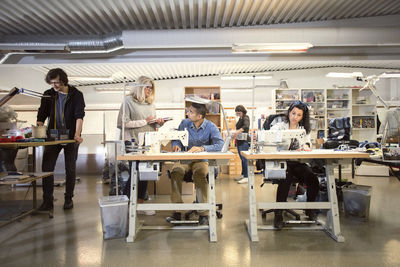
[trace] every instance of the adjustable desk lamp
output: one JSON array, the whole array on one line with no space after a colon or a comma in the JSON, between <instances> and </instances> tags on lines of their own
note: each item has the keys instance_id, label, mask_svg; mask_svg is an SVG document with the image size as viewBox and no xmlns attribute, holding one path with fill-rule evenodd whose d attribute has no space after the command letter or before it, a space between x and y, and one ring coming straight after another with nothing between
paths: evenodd
<instances>
[{"instance_id":1,"label":"adjustable desk lamp","mask_svg":"<svg viewBox=\"0 0 400 267\"><path fill-rule=\"evenodd\" d=\"M389 105L386 103L378 93L375 85L377 81L378 81L382 78L400 78L400 73L398 72L391 72L387 73L382 73L378 75L367 76L364 80L363 77L357 77L357 80L361 81L365 81L367 83L359 90L361 91L365 89L370 89L371 91L383 105L384 106L386 111L390 109ZM387 120L384 126L383 131L383 135L381 141L381 148L385 147L388 129L388 122ZM400 128L399 131L400 133Z\"/></svg>"},{"instance_id":2,"label":"adjustable desk lamp","mask_svg":"<svg viewBox=\"0 0 400 267\"><path fill-rule=\"evenodd\" d=\"M44 97L47 98L51 98L51 96L47 95L42 95L44 94L35 91L22 88L20 89L19 89L15 87L11 89L7 95L0 99L0 107L2 106L17 94L21 94L28 95L33 97L40 98Z\"/></svg>"}]
</instances>

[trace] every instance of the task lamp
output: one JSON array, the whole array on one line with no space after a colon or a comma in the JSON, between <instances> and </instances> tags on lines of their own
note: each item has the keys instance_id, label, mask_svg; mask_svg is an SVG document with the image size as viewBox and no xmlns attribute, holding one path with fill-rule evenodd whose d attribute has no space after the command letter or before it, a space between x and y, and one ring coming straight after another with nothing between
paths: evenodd
<instances>
[{"instance_id":1,"label":"task lamp","mask_svg":"<svg viewBox=\"0 0 400 267\"><path fill-rule=\"evenodd\" d=\"M400 72L385 72L378 75L367 76L366 78L361 77L357 77L357 80L366 82L366 84L359 90L361 91L365 89L369 89L377 98L383 105L387 113L390 109L391 108L389 106L378 93L375 84L382 78L400 78ZM381 142L381 148L385 147L386 143L387 136L389 131L389 122L387 119L384 126L383 125L383 130ZM400 134L400 129L398 124L397 126L398 130L398 134Z\"/></svg>"},{"instance_id":2,"label":"task lamp","mask_svg":"<svg viewBox=\"0 0 400 267\"><path fill-rule=\"evenodd\" d=\"M275 84L260 84L256 85L256 80L264 79L268 79L272 78L272 75L267 73L251 73L253 74L248 74L242 75L244 74L221 75L221 80L227 80L227 78L222 78L225 77L231 77L228 79L235 80L246 80L251 79L252 83L251 87L242 88L238 88L238 90L243 89L250 89L252 92L252 107L250 123L251 123L250 128L254 130L255 115L254 117L255 103L255 89L258 88L271 88L288 89L287 80L285 79L281 79L279 85ZM254 141L253 134L251 134L250 149L250 153L253 153L254 149ZM221 89L233 89L234 91L234 88L226 88L222 87ZM232 78L235 77L237 78Z\"/></svg>"},{"instance_id":3,"label":"task lamp","mask_svg":"<svg viewBox=\"0 0 400 267\"><path fill-rule=\"evenodd\" d=\"M4 105L6 103L12 98L16 95L19 94L27 95L32 97L41 98L51 98L51 96L47 95L42 95L44 94L35 91L22 88L20 89L19 89L15 87L9 91L9 93L0 99L0 107Z\"/></svg>"}]
</instances>

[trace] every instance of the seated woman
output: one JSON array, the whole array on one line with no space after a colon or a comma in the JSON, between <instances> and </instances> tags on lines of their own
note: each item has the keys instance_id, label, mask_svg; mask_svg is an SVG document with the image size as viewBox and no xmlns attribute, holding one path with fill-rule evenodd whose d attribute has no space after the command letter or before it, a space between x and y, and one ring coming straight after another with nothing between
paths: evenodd
<instances>
[{"instance_id":1,"label":"seated woman","mask_svg":"<svg viewBox=\"0 0 400 267\"><path fill-rule=\"evenodd\" d=\"M278 186L276 200L278 202L286 202L290 187L295 176L298 180L299 178L300 183L305 183L307 186L307 201L312 202L316 199L319 189L319 183L318 178L307 164L296 161L287 161L287 170L286 179L280 181ZM310 127L308 106L299 100L295 100L290 106L287 113L286 119L281 122L279 122L272 126L271 130L279 130L302 129L306 129L306 143L301 147L295 147L291 144L290 150L291 149L306 151L311 151L310 135ZM280 229L284 227L282 210L275 210L274 227ZM312 220L316 220L315 210L307 209L305 214Z\"/></svg>"}]
</instances>

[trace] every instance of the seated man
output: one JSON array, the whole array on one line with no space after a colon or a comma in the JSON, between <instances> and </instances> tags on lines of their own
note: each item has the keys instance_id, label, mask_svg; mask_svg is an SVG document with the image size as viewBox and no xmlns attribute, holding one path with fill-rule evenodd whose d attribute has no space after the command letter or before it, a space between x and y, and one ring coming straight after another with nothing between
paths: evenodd
<instances>
[{"instance_id":1,"label":"seated man","mask_svg":"<svg viewBox=\"0 0 400 267\"><path fill-rule=\"evenodd\" d=\"M220 132L214 123L205 119L206 112L206 108L203 104L192 103L187 113L188 118L182 121L178 130L182 130L186 129L189 133L188 153L205 152L220 152L224 143ZM180 164L179 162L174 165L171 174L171 187L172 191L171 198L171 202L176 203L184 203L181 196L182 192L182 183L185 173L189 171L193 173L192 177L196 186L197 190L200 190L202 198L197 201L202 202L208 202L208 186L206 178L208 171L208 162L205 160L198 160L188 164ZM208 211L201 211L199 219L199 224L208 224ZM172 141L172 148L174 152L178 152L184 150L181 141ZM167 217L167 221L169 222L177 220L181 220L181 212L174 212L172 217Z\"/></svg>"}]
</instances>

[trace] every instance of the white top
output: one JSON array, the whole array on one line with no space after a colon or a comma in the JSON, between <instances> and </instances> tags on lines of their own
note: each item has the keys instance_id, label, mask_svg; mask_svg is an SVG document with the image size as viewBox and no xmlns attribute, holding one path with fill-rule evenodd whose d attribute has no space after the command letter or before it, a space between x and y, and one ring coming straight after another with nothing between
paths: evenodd
<instances>
[{"instance_id":1,"label":"white top","mask_svg":"<svg viewBox=\"0 0 400 267\"><path fill-rule=\"evenodd\" d=\"M281 121L282 122L278 122L271 127L270 130L290 130L289 127L289 122ZM309 132L305 137L305 143L309 144L309 145L311 149L311 138ZM303 129L303 126L298 126L297 129Z\"/></svg>"}]
</instances>

